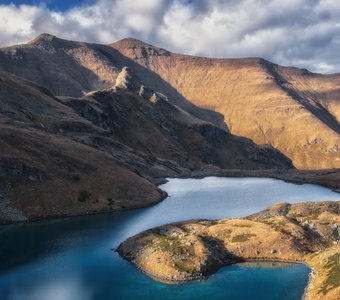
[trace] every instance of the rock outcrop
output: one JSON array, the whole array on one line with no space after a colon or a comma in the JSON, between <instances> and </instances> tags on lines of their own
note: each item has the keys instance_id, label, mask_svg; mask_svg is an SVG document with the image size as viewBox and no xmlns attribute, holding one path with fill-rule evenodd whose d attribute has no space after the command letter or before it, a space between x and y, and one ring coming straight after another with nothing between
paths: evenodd
<instances>
[{"instance_id":1,"label":"rock outcrop","mask_svg":"<svg viewBox=\"0 0 340 300\"><path fill-rule=\"evenodd\" d=\"M116 80L115 85L116 88L120 88L127 89L134 92L139 93L142 84L138 77L134 75L128 67L124 67L118 75Z\"/></svg>"}]
</instances>

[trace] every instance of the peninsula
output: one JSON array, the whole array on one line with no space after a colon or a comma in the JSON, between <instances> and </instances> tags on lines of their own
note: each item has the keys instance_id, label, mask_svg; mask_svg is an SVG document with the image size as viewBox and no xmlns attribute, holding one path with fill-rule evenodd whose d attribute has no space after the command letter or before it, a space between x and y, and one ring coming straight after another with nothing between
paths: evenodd
<instances>
[{"instance_id":1,"label":"peninsula","mask_svg":"<svg viewBox=\"0 0 340 300\"><path fill-rule=\"evenodd\" d=\"M217 271L222 266L252 260L271 260L306 263L312 268L310 281L305 294L305 300L325 299L332 300L338 299L340 291L340 280L339 276L340 264L340 201L335 202L313 202L294 204L281 203L273 205L263 211L247 217L238 219L208 220L195 220L165 225L145 231L124 241L117 250L121 256L130 261L143 272L157 280L169 282L182 282L203 279Z\"/></svg>"}]
</instances>

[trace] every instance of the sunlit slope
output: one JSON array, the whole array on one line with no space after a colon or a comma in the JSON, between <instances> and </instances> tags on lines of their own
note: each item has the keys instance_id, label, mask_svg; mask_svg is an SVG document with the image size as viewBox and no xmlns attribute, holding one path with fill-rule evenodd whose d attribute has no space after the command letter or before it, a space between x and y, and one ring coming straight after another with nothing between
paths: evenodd
<instances>
[{"instance_id":1,"label":"sunlit slope","mask_svg":"<svg viewBox=\"0 0 340 300\"><path fill-rule=\"evenodd\" d=\"M174 54L164 50L133 39L125 39L111 45L122 53L158 74L175 88L187 99L198 106L214 110L222 114L227 125L232 133L248 137L261 144L270 144L291 158L296 167L312 169L340 167L340 147L339 104L340 92L336 85L340 82L340 75L322 75L310 73L306 70L280 67L260 58L230 59L212 59Z\"/></svg>"}]
</instances>

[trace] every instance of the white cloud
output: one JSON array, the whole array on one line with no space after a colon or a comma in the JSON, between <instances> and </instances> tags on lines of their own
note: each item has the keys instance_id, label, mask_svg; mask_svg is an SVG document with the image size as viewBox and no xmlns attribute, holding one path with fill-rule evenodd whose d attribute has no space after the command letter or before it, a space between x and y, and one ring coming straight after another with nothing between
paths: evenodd
<instances>
[{"instance_id":1,"label":"white cloud","mask_svg":"<svg viewBox=\"0 0 340 300\"><path fill-rule=\"evenodd\" d=\"M43 32L47 32L63 38L92 42L109 43L127 36L133 36L164 47L172 51L204 56L229 57L260 56L280 64L301 66L312 70L329 72L340 71L339 49L340 33L339 21L340 17L340 7L337 0L198 0L194 1L184 0L97 0L94 4L76 7L64 12L51 11L46 6L12 5L0 5L0 46L24 42Z\"/></svg>"},{"instance_id":2,"label":"white cloud","mask_svg":"<svg viewBox=\"0 0 340 300\"><path fill-rule=\"evenodd\" d=\"M33 6L23 5L17 7L11 4L12 5L0 5L0 26L1 30L0 35L0 40L3 45L7 45L16 43L24 41L32 37L36 33L32 29L32 20L34 20L40 12L41 8Z\"/></svg>"}]
</instances>

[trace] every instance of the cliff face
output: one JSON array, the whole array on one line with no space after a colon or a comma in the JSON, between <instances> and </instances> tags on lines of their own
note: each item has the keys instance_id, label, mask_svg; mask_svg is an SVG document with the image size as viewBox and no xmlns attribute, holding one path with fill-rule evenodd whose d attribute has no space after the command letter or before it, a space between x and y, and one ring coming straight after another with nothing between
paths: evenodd
<instances>
[{"instance_id":1,"label":"cliff face","mask_svg":"<svg viewBox=\"0 0 340 300\"><path fill-rule=\"evenodd\" d=\"M210 123L197 118L168 102L166 97L143 84L140 79L127 68L123 68L114 86L106 90L90 92L80 98L70 97L55 97L47 90L29 81L5 72L0 72L0 202L1 208L0 219L1 223L58 216L90 213L124 208L145 206L161 200L165 196L154 184L157 178L162 177L188 174L193 170L209 166L215 168L260 169L291 168L292 164L287 158L272 148L258 146L249 140L234 136Z\"/></svg>"},{"instance_id":2,"label":"cliff face","mask_svg":"<svg viewBox=\"0 0 340 300\"><path fill-rule=\"evenodd\" d=\"M270 144L292 159L295 166L302 169L340 168L340 123L340 91L338 87L340 80L340 74L326 75L315 74L302 69L281 67L259 58L231 59L219 59L196 57L170 53L163 49L132 39L124 39L113 44L111 46L141 65L153 71L179 91L187 100L201 107L216 111L224 116L224 120L232 133L250 138L259 144Z\"/></svg>"}]
</instances>

